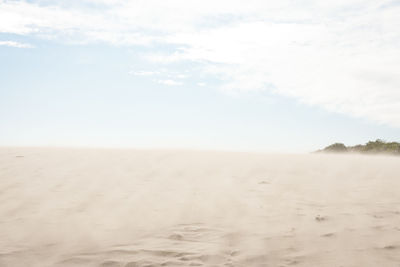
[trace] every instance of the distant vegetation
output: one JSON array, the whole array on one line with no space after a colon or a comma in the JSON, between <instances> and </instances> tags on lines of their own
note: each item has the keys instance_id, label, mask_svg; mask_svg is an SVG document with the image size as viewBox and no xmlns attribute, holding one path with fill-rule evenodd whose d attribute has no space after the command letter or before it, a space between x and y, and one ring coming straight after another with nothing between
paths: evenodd
<instances>
[{"instance_id":1,"label":"distant vegetation","mask_svg":"<svg viewBox=\"0 0 400 267\"><path fill-rule=\"evenodd\" d=\"M400 155L400 143L394 142L388 142L378 139L375 141L370 141L363 145L347 146L341 143L335 143L322 149L317 151L317 152L340 153L348 152L361 153L378 153L393 154Z\"/></svg>"}]
</instances>

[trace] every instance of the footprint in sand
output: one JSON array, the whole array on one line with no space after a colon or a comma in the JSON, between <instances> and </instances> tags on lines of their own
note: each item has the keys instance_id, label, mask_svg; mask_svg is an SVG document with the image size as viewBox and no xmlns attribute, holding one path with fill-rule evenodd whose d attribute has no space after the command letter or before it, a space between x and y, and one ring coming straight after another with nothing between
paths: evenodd
<instances>
[{"instance_id":1,"label":"footprint in sand","mask_svg":"<svg viewBox=\"0 0 400 267\"><path fill-rule=\"evenodd\" d=\"M393 250L399 248L397 246L393 245L386 245L388 246L384 246L383 249L388 250Z\"/></svg>"},{"instance_id":2,"label":"footprint in sand","mask_svg":"<svg viewBox=\"0 0 400 267\"><path fill-rule=\"evenodd\" d=\"M173 234L171 234L168 238L168 239L181 241L182 240L184 239L183 235L175 233Z\"/></svg>"},{"instance_id":3,"label":"footprint in sand","mask_svg":"<svg viewBox=\"0 0 400 267\"><path fill-rule=\"evenodd\" d=\"M335 233L327 233L320 236L324 237L331 237L335 236Z\"/></svg>"},{"instance_id":4,"label":"footprint in sand","mask_svg":"<svg viewBox=\"0 0 400 267\"><path fill-rule=\"evenodd\" d=\"M182 266L186 264L184 262L174 261L167 261L163 263L162 262L161 266Z\"/></svg>"},{"instance_id":5,"label":"footprint in sand","mask_svg":"<svg viewBox=\"0 0 400 267\"><path fill-rule=\"evenodd\" d=\"M101 267L120 267L124 266L124 264L120 262L116 261L107 261L103 262L100 266Z\"/></svg>"},{"instance_id":6,"label":"footprint in sand","mask_svg":"<svg viewBox=\"0 0 400 267\"><path fill-rule=\"evenodd\" d=\"M76 257L71 257L73 258L66 259L59 262L57 263L60 265L68 265L66 266L76 265L80 266L89 265L91 261L92 260L84 258Z\"/></svg>"},{"instance_id":7,"label":"footprint in sand","mask_svg":"<svg viewBox=\"0 0 400 267\"><path fill-rule=\"evenodd\" d=\"M321 222L326 220L327 218L323 216L319 215L318 214L315 218L316 221Z\"/></svg>"}]
</instances>

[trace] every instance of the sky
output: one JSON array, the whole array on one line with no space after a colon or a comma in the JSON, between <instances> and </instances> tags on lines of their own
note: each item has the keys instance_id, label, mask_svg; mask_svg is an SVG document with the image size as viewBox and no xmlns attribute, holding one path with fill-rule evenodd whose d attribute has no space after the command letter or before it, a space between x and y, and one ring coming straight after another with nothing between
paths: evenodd
<instances>
[{"instance_id":1,"label":"sky","mask_svg":"<svg viewBox=\"0 0 400 267\"><path fill-rule=\"evenodd\" d=\"M185 0L62 0L58 1L42 0L12 1L0 0L0 146L75 146L204 149L303 153L313 151L335 142L352 145L378 139L400 142L400 1L339 0L331 1L205 0L201 1Z\"/></svg>"}]
</instances>

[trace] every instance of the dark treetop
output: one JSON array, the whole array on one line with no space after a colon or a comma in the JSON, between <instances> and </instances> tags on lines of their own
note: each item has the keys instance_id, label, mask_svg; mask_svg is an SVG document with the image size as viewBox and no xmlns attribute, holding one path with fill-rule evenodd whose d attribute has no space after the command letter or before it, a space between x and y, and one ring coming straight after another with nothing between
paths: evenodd
<instances>
[{"instance_id":1,"label":"dark treetop","mask_svg":"<svg viewBox=\"0 0 400 267\"><path fill-rule=\"evenodd\" d=\"M347 146L341 143L335 143L326 147L321 150L316 151L318 152L341 153L345 152L366 153L376 153L395 154L400 155L400 143L394 142L388 142L378 139L375 141L370 141L363 145Z\"/></svg>"}]
</instances>

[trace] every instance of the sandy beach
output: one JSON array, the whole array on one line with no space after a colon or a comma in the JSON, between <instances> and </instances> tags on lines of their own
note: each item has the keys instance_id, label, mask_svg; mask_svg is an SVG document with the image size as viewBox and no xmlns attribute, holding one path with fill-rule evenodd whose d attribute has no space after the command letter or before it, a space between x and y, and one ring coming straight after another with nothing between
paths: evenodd
<instances>
[{"instance_id":1,"label":"sandy beach","mask_svg":"<svg viewBox=\"0 0 400 267\"><path fill-rule=\"evenodd\" d=\"M238 266L344 266L400 266L400 157L310 154L306 155L273 155L252 153L137 150L36 148L0 148L0 266Z\"/></svg>"}]
</instances>

